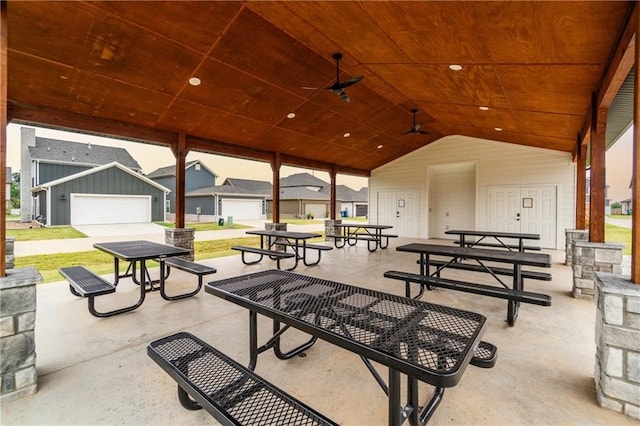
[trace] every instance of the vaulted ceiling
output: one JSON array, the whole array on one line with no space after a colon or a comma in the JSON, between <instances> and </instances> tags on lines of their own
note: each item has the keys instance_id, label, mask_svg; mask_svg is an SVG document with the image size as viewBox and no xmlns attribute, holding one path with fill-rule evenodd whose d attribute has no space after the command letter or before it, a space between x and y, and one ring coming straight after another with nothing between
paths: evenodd
<instances>
[{"instance_id":1,"label":"vaulted ceiling","mask_svg":"<svg viewBox=\"0 0 640 426\"><path fill-rule=\"evenodd\" d=\"M298 1L284 2L149 2L145 1L63 2L8 1L7 7L9 120L76 129L159 143L174 143L180 133L193 148L250 157L278 153L298 163L335 165L339 170L363 174L447 135L455 134L572 152L589 116L592 95L600 90L633 7L633 2L616 1L556 2L414 2L388 1L342 2ZM328 89L336 80L335 52L342 52L339 77L343 82L361 74L363 80L345 89L350 103ZM417 107L416 121L427 134L405 134L413 125L413 109ZM188 83L193 76L202 82L196 87ZM455 72L450 65L462 66Z\"/></svg>"}]
</instances>

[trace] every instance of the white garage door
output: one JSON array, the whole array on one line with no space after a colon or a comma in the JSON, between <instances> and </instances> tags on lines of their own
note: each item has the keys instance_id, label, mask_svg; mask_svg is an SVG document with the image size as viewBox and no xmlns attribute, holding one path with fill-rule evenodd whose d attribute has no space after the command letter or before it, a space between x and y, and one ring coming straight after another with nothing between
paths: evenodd
<instances>
[{"instance_id":1,"label":"white garage door","mask_svg":"<svg viewBox=\"0 0 640 426\"><path fill-rule=\"evenodd\" d=\"M83 194L71 194L71 213L70 217L71 225L102 224L127 223L151 223L151 196L145 195L141 196L115 195Z\"/></svg>"},{"instance_id":2,"label":"white garage door","mask_svg":"<svg viewBox=\"0 0 640 426\"><path fill-rule=\"evenodd\" d=\"M231 215L235 220L244 219L259 219L263 218L262 209L262 200L250 200L228 199L223 199L221 203L222 206L221 211L221 216L224 218Z\"/></svg>"}]
</instances>

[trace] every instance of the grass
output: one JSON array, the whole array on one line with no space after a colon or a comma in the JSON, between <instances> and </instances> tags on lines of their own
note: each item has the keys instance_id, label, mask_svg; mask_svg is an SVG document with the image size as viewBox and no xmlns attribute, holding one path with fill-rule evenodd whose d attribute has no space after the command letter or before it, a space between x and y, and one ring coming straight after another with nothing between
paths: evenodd
<instances>
[{"instance_id":1,"label":"grass","mask_svg":"<svg viewBox=\"0 0 640 426\"><path fill-rule=\"evenodd\" d=\"M623 227L616 226L611 224L605 224L605 242L619 243L624 245L623 255L631 255L631 229Z\"/></svg>"},{"instance_id":2,"label":"grass","mask_svg":"<svg viewBox=\"0 0 640 426\"><path fill-rule=\"evenodd\" d=\"M24 229L6 229L6 235L15 239L15 241L30 241L41 240L62 239L81 238L85 238L88 236L83 233L70 226L63 226L59 227L32 228Z\"/></svg>"},{"instance_id":3,"label":"grass","mask_svg":"<svg viewBox=\"0 0 640 426\"><path fill-rule=\"evenodd\" d=\"M113 274L113 257L97 249L89 251L38 255L15 257L15 268L35 267L42 276L42 283L62 281L62 276L58 273L59 268L81 264L99 275ZM196 241L194 243L195 260L201 260L236 255L240 252L230 249L235 245L242 245L260 247L260 237L240 237L236 238ZM311 242L324 241L324 237L308 240Z\"/></svg>"}]
</instances>

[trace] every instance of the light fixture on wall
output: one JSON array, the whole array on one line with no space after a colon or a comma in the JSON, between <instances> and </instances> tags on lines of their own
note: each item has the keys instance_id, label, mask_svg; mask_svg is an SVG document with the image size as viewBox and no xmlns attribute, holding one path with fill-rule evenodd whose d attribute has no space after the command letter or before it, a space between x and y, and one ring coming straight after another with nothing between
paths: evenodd
<instances>
[{"instance_id":1,"label":"light fixture on wall","mask_svg":"<svg viewBox=\"0 0 640 426\"><path fill-rule=\"evenodd\" d=\"M158 200L158 196L154 196L154 202L157 202Z\"/></svg>"},{"instance_id":2,"label":"light fixture on wall","mask_svg":"<svg viewBox=\"0 0 640 426\"><path fill-rule=\"evenodd\" d=\"M66 196L67 195L63 194L61 195L60 196L60 200L64 201L66 200Z\"/></svg>"}]
</instances>

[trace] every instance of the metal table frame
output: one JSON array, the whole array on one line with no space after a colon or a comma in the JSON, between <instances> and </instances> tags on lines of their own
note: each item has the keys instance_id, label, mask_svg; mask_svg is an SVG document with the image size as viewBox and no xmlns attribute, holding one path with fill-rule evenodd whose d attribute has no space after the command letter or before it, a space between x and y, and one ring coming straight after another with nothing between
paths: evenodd
<instances>
[{"instance_id":1,"label":"metal table frame","mask_svg":"<svg viewBox=\"0 0 640 426\"><path fill-rule=\"evenodd\" d=\"M471 360L484 332L486 318L480 314L428 303L404 297L279 270L271 270L207 283L205 291L248 309L250 333L250 369L255 368L259 354L272 348L279 359L288 359L310 348L318 338L358 354L388 397L388 424L396 426L408 419L411 425L424 425L440 403L445 389L456 385ZM310 340L286 353L280 350L280 338L291 326L311 335ZM258 346L257 321L258 314L271 318L273 322L273 334L262 346ZM419 409L418 380L436 386L433 395L423 409ZM375 361L389 368L388 385L370 362ZM401 404L401 375L407 375L407 404Z\"/></svg>"},{"instance_id":2,"label":"metal table frame","mask_svg":"<svg viewBox=\"0 0 640 426\"><path fill-rule=\"evenodd\" d=\"M140 287L140 297L136 304L124 309L122 312L130 311L142 305L147 292L159 290L162 297L167 300L173 300L174 296L170 296L165 293L165 285L166 273L164 259L168 257L181 256L190 254L190 250L178 247L142 240L98 243L93 244L94 248L107 253L114 257L114 286L117 286L121 278L131 277L134 283ZM160 266L160 276L158 280L151 280L146 263L147 260L154 260L159 262ZM128 267L124 274L120 274L120 259L129 263ZM136 275L139 269L139 277ZM158 287L153 286L158 283Z\"/></svg>"},{"instance_id":3,"label":"metal table frame","mask_svg":"<svg viewBox=\"0 0 640 426\"><path fill-rule=\"evenodd\" d=\"M333 227L341 230L341 237L334 237L334 243L336 248L343 248L347 243L350 247L356 245L358 240L358 236L363 236L367 238L368 249L371 253L375 251L379 248L384 249L388 248L388 237L386 240L387 244L383 243L383 239L382 230L391 229L394 227L390 225L362 224L343 223L341 224L334 224ZM342 243L338 243L340 239ZM372 247L371 243L374 243Z\"/></svg>"},{"instance_id":4,"label":"metal table frame","mask_svg":"<svg viewBox=\"0 0 640 426\"><path fill-rule=\"evenodd\" d=\"M483 262L487 261L510 264L513 268L512 290L524 291L524 282L522 276L522 266L551 267L551 259L548 254L495 250L470 247L447 246L431 244L412 243L396 247L397 251L414 253L419 254L420 274L425 277L439 276L440 272L445 269L451 264L467 259L474 260L504 288L509 288L507 284ZM507 311L507 321L512 327L517 319L520 301L508 300ZM430 255L446 256L451 258L443 266L436 266L434 272L430 273Z\"/></svg>"},{"instance_id":5,"label":"metal table frame","mask_svg":"<svg viewBox=\"0 0 640 426\"><path fill-rule=\"evenodd\" d=\"M299 232L280 230L250 230L245 233L249 235L256 235L260 236L261 240L260 248L272 250L271 248L280 244L284 246L286 252L286 247L291 247L295 255L295 264L286 270L294 270L298 265L300 258L306 266L312 266L320 262L320 255L316 262L307 262L306 252L307 250L306 240L323 236L317 233Z\"/></svg>"},{"instance_id":6,"label":"metal table frame","mask_svg":"<svg viewBox=\"0 0 640 426\"><path fill-rule=\"evenodd\" d=\"M451 235L458 235L460 239L459 244L460 248L465 246L472 247L476 244L481 242L487 238L492 238L498 242L502 246L512 252L512 248L503 240L509 238L518 240L518 251L522 252L525 250L524 241L527 240L540 240L540 234L524 233L498 232L494 231L462 230L447 230L444 234ZM465 240L465 236L482 237L478 240L467 243Z\"/></svg>"}]
</instances>

